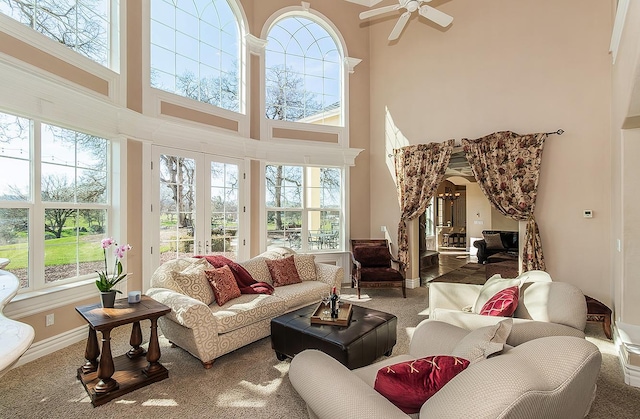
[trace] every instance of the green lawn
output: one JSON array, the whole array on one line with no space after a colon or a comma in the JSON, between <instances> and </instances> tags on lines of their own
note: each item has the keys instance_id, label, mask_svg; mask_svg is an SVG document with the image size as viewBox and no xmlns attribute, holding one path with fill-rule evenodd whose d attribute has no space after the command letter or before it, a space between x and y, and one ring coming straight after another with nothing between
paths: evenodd
<instances>
[{"instance_id":1,"label":"green lawn","mask_svg":"<svg viewBox=\"0 0 640 419\"><path fill-rule=\"evenodd\" d=\"M100 242L102 235L86 235L80 237L80 241L74 236L45 240L45 266L75 264L77 258L82 262L100 261L103 260L103 252ZM28 248L26 243L18 243L16 244L0 246L0 258L7 258L11 260L11 269L27 268L28 263Z\"/></svg>"}]
</instances>

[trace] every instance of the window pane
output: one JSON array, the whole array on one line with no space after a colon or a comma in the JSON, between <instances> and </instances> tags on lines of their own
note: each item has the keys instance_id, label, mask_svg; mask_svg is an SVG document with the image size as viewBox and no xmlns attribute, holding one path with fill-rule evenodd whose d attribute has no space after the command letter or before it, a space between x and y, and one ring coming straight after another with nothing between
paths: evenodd
<instances>
[{"instance_id":1,"label":"window pane","mask_svg":"<svg viewBox=\"0 0 640 419\"><path fill-rule=\"evenodd\" d=\"M104 235L95 232L105 229L106 210L78 210L70 208L45 209L45 229L44 246L45 282L49 283L81 275L90 274L103 269L103 252L100 242Z\"/></svg>"},{"instance_id":2,"label":"window pane","mask_svg":"<svg viewBox=\"0 0 640 419\"><path fill-rule=\"evenodd\" d=\"M268 165L266 168L266 179L267 191L266 198L268 207L281 208L298 208L302 206L302 168L289 166L274 166Z\"/></svg>"},{"instance_id":3,"label":"window pane","mask_svg":"<svg viewBox=\"0 0 640 419\"><path fill-rule=\"evenodd\" d=\"M30 200L30 159L31 155L30 150L30 124L29 120L11 115L0 113L0 179L4 179L0 184L0 201L4 200L11 201L19 200L23 201Z\"/></svg>"},{"instance_id":4,"label":"window pane","mask_svg":"<svg viewBox=\"0 0 640 419\"><path fill-rule=\"evenodd\" d=\"M196 164L194 159L168 155L160 155L160 208L161 212L160 219L160 262L163 263L169 260L181 257L193 255L196 250L194 246L195 210L196 206L195 185L195 176Z\"/></svg>"},{"instance_id":5,"label":"window pane","mask_svg":"<svg viewBox=\"0 0 640 419\"><path fill-rule=\"evenodd\" d=\"M309 249L322 249L326 250L339 248L340 238L340 211L309 211L308 216L308 223L309 229L308 233L309 239Z\"/></svg>"},{"instance_id":6,"label":"window pane","mask_svg":"<svg viewBox=\"0 0 640 419\"><path fill-rule=\"evenodd\" d=\"M151 86L192 99L237 112L241 106L238 95L239 77L239 26L234 13L226 0L208 0L176 2L176 5L165 0L151 0ZM175 15L175 19L167 18Z\"/></svg>"},{"instance_id":7,"label":"window pane","mask_svg":"<svg viewBox=\"0 0 640 419\"><path fill-rule=\"evenodd\" d=\"M239 217L238 190L238 165L230 164L211 162L211 239L209 252L215 254L219 254L227 257L235 261L237 256Z\"/></svg>"},{"instance_id":8,"label":"window pane","mask_svg":"<svg viewBox=\"0 0 640 419\"><path fill-rule=\"evenodd\" d=\"M325 118L325 109L330 107L342 114L340 103L335 101L328 103L322 97L327 94L339 97L342 88L341 61L338 46L335 41L325 29L310 19L298 16L283 18L273 26L268 34L265 58L266 88L265 95L266 117L270 119L302 122L329 125L342 125L342 117Z\"/></svg>"},{"instance_id":9,"label":"window pane","mask_svg":"<svg viewBox=\"0 0 640 419\"><path fill-rule=\"evenodd\" d=\"M110 15L118 13L117 9L111 12L111 0L33 0L11 1L4 0L0 5L0 12L30 27L58 43L62 44L104 66L109 66Z\"/></svg>"},{"instance_id":10,"label":"window pane","mask_svg":"<svg viewBox=\"0 0 640 419\"><path fill-rule=\"evenodd\" d=\"M29 253L29 213L28 209L20 208L4 208L0 210L0 258L5 258L10 260L10 264L4 269L12 273L20 280L21 288L29 287L29 273L28 269Z\"/></svg>"},{"instance_id":11,"label":"window pane","mask_svg":"<svg viewBox=\"0 0 640 419\"><path fill-rule=\"evenodd\" d=\"M302 217L302 211L267 211L267 245L268 249L285 246L296 249L300 248Z\"/></svg>"}]
</instances>

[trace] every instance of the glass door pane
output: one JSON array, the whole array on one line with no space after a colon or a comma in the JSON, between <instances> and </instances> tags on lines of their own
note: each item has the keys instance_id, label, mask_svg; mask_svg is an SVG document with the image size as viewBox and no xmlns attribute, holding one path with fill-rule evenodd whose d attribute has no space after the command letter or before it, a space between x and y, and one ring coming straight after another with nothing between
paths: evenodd
<instances>
[{"instance_id":1,"label":"glass door pane","mask_svg":"<svg viewBox=\"0 0 640 419\"><path fill-rule=\"evenodd\" d=\"M160 264L172 259L191 256L198 252L195 245L196 209L196 159L175 155L159 154L159 180L160 184L159 199L159 259Z\"/></svg>"},{"instance_id":2,"label":"glass door pane","mask_svg":"<svg viewBox=\"0 0 640 419\"><path fill-rule=\"evenodd\" d=\"M210 240L207 244L207 253L222 255L232 260L236 260L238 256L239 226L240 215L239 210L239 168L236 164L211 161L210 168Z\"/></svg>"}]
</instances>

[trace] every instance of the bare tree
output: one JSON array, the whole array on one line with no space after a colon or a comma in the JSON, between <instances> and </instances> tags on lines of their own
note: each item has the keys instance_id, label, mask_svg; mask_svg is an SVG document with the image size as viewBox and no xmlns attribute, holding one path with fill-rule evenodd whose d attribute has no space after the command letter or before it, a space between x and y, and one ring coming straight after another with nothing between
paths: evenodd
<instances>
[{"instance_id":1,"label":"bare tree","mask_svg":"<svg viewBox=\"0 0 640 419\"><path fill-rule=\"evenodd\" d=\"M304 80L301 75L295 72L292 68L281 65L267 69L266 84L266 89L265 110L267 118L276 120L297 121L303 118L316 114L322 110L322 105L315 99L317 95L304 89Z\"/></svg>"},{"instance_id":2,"label":"bare tree","mask_svg":"<svg viewBox=\"0 0 640 419\"><path fill-rule=\"evenodd\" d=\"M84 0L80 2L72 0L63 1L55 0L0 0L0 5L5 13L50 38L104 65L108 64L108 28L95 12L100 9L100 2L93 0Z\"/></svg>"},{"instance_id":3,"label":"bare tree","mask_svg":"<svg viewBox=\"0 0 640 419\"><path fill-rule=\"evenodd\" d=\"M233 111L239 111L238 86L238 80L236 70L229 73L224 73L219 77L212 77L198 78L192 71L186 71L185 73L177 77L177 89L186 97Z\"/></svg>"},{"instance_id":4,"label":"bare tree","mask_svg":"<svg viewBox=\"0 0 640 419\"><path fill-rule=\"evenodd\" d=\"M195 198L193 186L195 177L195 165L190 159L162 154L161 157L160 181L171 191L173 204L175 203L180 227L193 227L192 213L195 207Z\"/></svg>"}]
</instances>

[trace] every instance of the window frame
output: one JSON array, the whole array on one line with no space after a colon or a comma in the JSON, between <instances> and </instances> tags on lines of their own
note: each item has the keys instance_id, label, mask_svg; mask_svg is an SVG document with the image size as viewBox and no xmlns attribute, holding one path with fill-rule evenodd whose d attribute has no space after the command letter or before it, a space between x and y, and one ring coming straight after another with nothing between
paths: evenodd
<instances>
[{"instance_id":1,"label":"window frame","mask_svg":"<svg viewBox=\"0 0 640 419\"><path fill-rule=\"evenodd\" d=\"M261 165L261 211L260 227L261 231L260 240L260 249L267 250L269 246L267 223L267 216L269 212L301 212L301 230L300 235L301 245L299 249L293 249L297 252L320 254L325 253L340 253L345 251L347 239L346 234L348 230L347 222L348 218L348 211L346 199L346 186L348 169L344 166L302 164L275 162L264 162ZM266 171L267 166L281 166L298 167L302 168L301 207L277 207L267 206L266 198L267 194ZM308 204L308 191L315 188L309 185L308 178L308 168L329 169L335 169L340 171L340 207L330 207L312 206ZM339 239L337 243L337 247L332 249L311 249L309 246L309 234L308 217L310 212L321 212L324 211L335 211L339 213L340 226L339 227Z\"/></svg>"},{"instance_id":2,"label":"window frame","mask_svg":"<svg viewBox=\"0 0 640 419\"><path fill-rule=\"evenodd\" d=\"M143 110L144 114L157 118L168 120L184 120L181 118L163 113L163 104L175 105L184 108L185 115L195 112L213 116L236 122L238 126L237 134L248 137L250 133L249 97L248 93L251 89L249 76L250 70L249 49L247 44L248 32L248 21L243 9L238 0L227 0L232 11L236 16L239 29L239 53L238 57L239 63L238 86L239 108L238 112L233 111L156 88L151 86L151 1L143 2L142 58ZM187 120L191 124L199 125L210 128L217 126L193 120Z\"/></svg>"},{"instance_id":3,"label":"window frame","mask_svg":"<svg viewBox=\"0 0 640 419\"><path fill-rule=\"evenodd\" d=\"M341 73L341 88L342 126L321 125L299 122L275 120L266 118L266 51L264 47L261 52L260 81L260 103L261 137L263 141L305 144L312 142L318 142L313 134L319 133L327 138L336 138L335 144L345 148L349 146L349 74L353 73L355 67L361 60L349 57L345 41L338 29L326 16L304 5L284 8L271 15L264 24L261 34L261 38L265 43L269 33L274 24L283 19L294 16L304 17L313 21L319 25L331 35L341 55L342 66ZM287 137L283 138L283 132Z\"/></svg>"},{"instance_id":4,"label":"window frame","mask_svg":"<svg viewBox=\"0 0 640 419\"><path fill-rule=\"evenodd\" d=\"M121 0L110 0L110 15L108 40L109 44L109 65L105 66L66 46L3 13L0 13L0 26L4 32L19 40L23 41L39 50L51 55L110 82L115 82L122 70L121 66L122 56L125 50L122 42L127 36L120 27L120 16L122 12Z\"/></svg>"},{"instance_id":5,"label":"window frame","mask_svg":"<svg viewBox=\"0 0 640 419\"><path fill-rule=\"evenodd\" d=\"M5 311L16 318L76 302L83 301L96 294L95 282L97 274L87 274L46 283L44 273L45 268L44 243L44 222L34 222L38 220L44 221L45 210L50 208L103 209L107 211L106 221L107 229L103 234L104 237L117 237L121 243L127 243L126 230L126 215L120 211L126 195L126 143L126 139L118 136L111 136L83 128L73 127L63 123L44 119L40 117L21 114L0 108L0 112L27 119L30 125L30 174L31 182L30 199L26 201L2 201L1 208L26 208L29 212L28 266L29 286L18 290L17 295L12 299L11 309ZM42 125L45 124L98 137L107 140L107 197L105 203L45 202L41 196L41 168L42 164L40 152ZM126 291L126 279L116 287ZM98 240L94 245L101 246ZM126 265L126 258L122 263Z\"/></svg>"}]
</instances>

